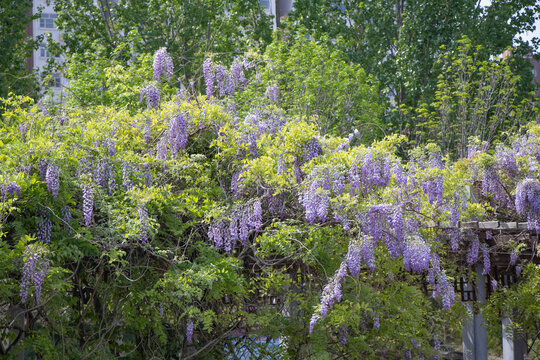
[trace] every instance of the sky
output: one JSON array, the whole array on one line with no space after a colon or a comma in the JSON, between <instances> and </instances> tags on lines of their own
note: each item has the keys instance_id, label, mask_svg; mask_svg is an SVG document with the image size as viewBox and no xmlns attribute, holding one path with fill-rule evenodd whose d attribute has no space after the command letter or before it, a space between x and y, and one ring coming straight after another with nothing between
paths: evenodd
<instances>
[{"instance_id":1,"label":"sky","mask_svg":"<svg viewBox=\"0 0 540 360\"><path fill-rule=\"evenodd\" d=\"M537 20L535 24L535 30L530 32L521 33L523 40L527 41L533 38L534 37L540 37L540 20ZM490 5L492 1L490 0L481 0L480 4L482 5L480 6L485 6Z\"/></svg>"}]
</instances>

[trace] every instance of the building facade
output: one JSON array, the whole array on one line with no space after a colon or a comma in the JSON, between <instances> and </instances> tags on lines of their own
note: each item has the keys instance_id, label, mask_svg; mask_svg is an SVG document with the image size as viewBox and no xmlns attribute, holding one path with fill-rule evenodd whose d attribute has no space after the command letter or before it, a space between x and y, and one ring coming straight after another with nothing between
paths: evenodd
<instances>
[{"instance_id":1,"label":"building facade","mask_svg":"<svg viewBox=\"0 0 540 360\"><path fill-rule=\"evenodd\" d=\"M32 14L37 14L41 9L41 17L33 20L28 29L29 35L36 39L42 35L43 41L38 49L33 51L32 55L28 62L29 70L34 71L42 75L49 59L53 58L56 62L65 60L61 54L54 54L47 48L48 38L58 43L62 43L62 33L56 26L55 21L57 16L54 10L53 4L48 4L48 0L33 0ZM42 89L42 93L50 93L55 101L61 102L65 96L64 91L64 86L68 83L62 74L58 72L53 74L50 80Z\"/></svg>"}]
</instances>

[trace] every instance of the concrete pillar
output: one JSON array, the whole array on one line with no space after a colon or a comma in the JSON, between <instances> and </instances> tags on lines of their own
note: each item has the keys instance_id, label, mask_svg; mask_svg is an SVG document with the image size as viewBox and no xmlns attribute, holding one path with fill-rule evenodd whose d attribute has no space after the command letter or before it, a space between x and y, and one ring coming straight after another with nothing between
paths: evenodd
<instances>
[{"instance_id":1,"label":"concrete pillar","mask_svg":"<svg viewBox=\"0 0 540 360\"><path fill-rule=\"evenodd\" d=\"M475 360L474 333L474 314L473 303L469 301L464 303L467 310L467 314L468 318L467 322L463 325L462 332L463 360ZM466 286L471 286L467 284Z\"/></svg>"},{"instance_id":2,"label":"concrete pillar","mask_svg":"<svg viewBox=\"0 0 540 360\"><path fill-rule=\"evenodd\" d=\"M488 360L487 343L487 333L484 320L481 312L475 314L473 302L465 302L465 304L469 318L462 329L463 360ZM476 286L476 299L479 304L485 304L486 300L485 282L485 278L483 274L483 268L482 264L477 264L475 268L477 277ZM472 288L470 284L464 284L464 291L470 291Z\"/></svg>"},{"instance_id":3,"label":"concrete pillar","mask_svg":"<svg viewBox=\"0 0 540 360\"><path fill-rule=\"evenodd\" d=\"M481 312L474 315L475 339L475 360L488 360L487 341L487 333L484 319ZM486 303L485 278L483 274L483 265L480 263L476 263L476 271L477 277L476 288L477 302L483 305Z\"/></svg>"},{"instance_id":4,"label":"concrete pillar","mask_svg":"<svg viewBox=\"0 0 540 360\"><path fill-rule=\"evenodd\" d=\"M503 314L502 323L502 340L503 356L503 360L524 360L527 349L526 344L524 340L514 335L511 330L511 326L512 322L510 318L505 314Z\"/></svg>"}]
</instances>

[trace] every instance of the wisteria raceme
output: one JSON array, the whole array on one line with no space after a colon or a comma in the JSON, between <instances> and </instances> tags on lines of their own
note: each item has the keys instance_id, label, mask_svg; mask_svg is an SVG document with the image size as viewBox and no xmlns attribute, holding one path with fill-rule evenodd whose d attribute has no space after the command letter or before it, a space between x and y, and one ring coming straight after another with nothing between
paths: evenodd
<instances>
[{"instance_id":1,"label":"wisteria raceme","mask_svg":"<svg viewBox=\"0 0 540 360\"><path fill-rule=\"evenodd\" d=\"M504 189L501 184L501 181L497 172L497 169L493 166L489 166L484 169L484 173L482 181L482 191L485 196L490 196L496 201L505 206L508 202L508 197Z\"/></svg>"},{"instance_id":2,"label":"wisteria raceme","mask_svg":"<svg viewBox=\"0 0 540 360\"><path fill-rule=\"evenodd\" d=\"M455 296L453 286L448 280L445 273L441 271L438 276L437 283L437 293L441 294L443 306L447 311L453 306Z\"/></svg>"},{"instance_id":3,"label":"wisteria raceme","mask_svg":"<svg viewBox=\"0 0 540 360\"><path fill-rule=\"evenodd\" d=\"M172 59L165 48L161 47L155 54L153 63L153 67L154 79L159 82L161 77L162 73L167 76L169 81L172 78L174 69L173 67L173 63Z\"/></svg>"},{"instance_id":4,"label":"wisteria raceme","mask_svg":"<svg viewBox=\"0 0 540 360\"><path fill-rule=\"evenodd\" d=\"M174 159L178 154L178 152L186 147L188 139L187 130L186 116L183 114L177 114L171 118L169 130L169 146L171 151L171 155Z\"/></svg>"},{"instance_id":5,"label":"wisteria raceme","mask_svg":"<svg viewBox=\"0 0 540 360\"><path fill-rule=\"evenodd\" d=\"M159 160L163 160L163 161L167 160L167 145L165 138L163 138L157 145L156 151L156 155Z\"/></svg>"},{"instance_id":6,"label":"wisteria raceme","mask_svg":"<svg viewBox=\"0 0 540 360\"><path fill-rule=\"evenodd\" d=\"M52 230L52 223L50 219L46 214L42 214L40 218L40 222L37 228L37 239L39 242L48 243L50 242Z\"/></svg>"},{"instance_id":7,"label":"wisteria raceme","mask_svg":"<svg viewBox=\"0 0 540 360\"><path fill-rule=\"evenodd\" d=\"M363 163L361 169L361 178L365 188L368 192L368 190L376 187L383 188L387 186L389 182L391 175L391 163L389 159L378 157L374 157L374 155L370 150L364 155Z\"/></svg>"},{"instance_id":8,"label":"wisteria raceme","mask_svg":"<svg viewBox=\"0 0 540 360\"><path fill-rule=\"evenodd\" d=\"M71 220L72 222L71 210L68 206L64 206L61 211L64 224L64 229L69 233L67 234L72 235Z\"/></svg>"},{"instance_id":9,"label":"wisteria raceme","mask_svg":"<svg viewBox=\"0 0 540 360\"><path fill-rule=\"evenodd\" d=\"M482 244L481 249L482 249L483 259L483 274L486 275L490 272L491 265L490 260L489 250L487 246L484 244Z\"/></svg>"},{"instance_id":10,"label":"wisteria raceme","mask_svg":"<svg viewBox=\"0 0 540 360\"><path fill-rule=\"evenodd\" d=\"M313 314L310 325L310 332L312 332L315 325L320 318L325 319L329 310L332 308L335 303L341 301L342 291L341 281L345 276L347 271L347 267L346 262L342 262L339 269L335 273L323 290L320 305L320 309L319 314Z\"/></svg>"},{"instance_id":11,"label":"wisteria raceme","mask_svg":"<svg viewBox=\"0 0 540 360\"><path fill-rule=\"evenodd\" d=\"M276 104L278 103L279 91L279 87L276 85L272 85L267 88L267 95L269 100L271 104Z\"/></svg>"},{"instance_id":12,"label":"wisteria raceme","mask_svg":"<svg viewBox=\"0 0 540 360\"><path fill-rule=\"evenodd\" d=\"M141 243L146 244L148 241L149 224L148 211L146 207L147 206L141 205L138 210L139 216L139 220L141 224L139 235L139 240L140 238Z\"/></svg>"},{"instance_id":13,"label":"wisteria raceme","mask_svg":"<svg viewBox=\"0 0 540 360\"><path fill-rule=\"evenodd\" d=\"M516 276L518 276L519 277L521 273L522 270L522 266L521 265L517 265L516 267L515 265Z\"/></svg>"},{"instance_id":14,"label":"wisteria raceme","mask_svg":"<svg viewBox=\"0 0 540 360\"><path fill-rule=\"evenodd\" d=\"M430 267L428 271L428 281L431 286L435 285L435 282L436 278L441 270L440 267L440 260L437 254L435 253L431 253Z\"/></svg>"},{"instance_id":15,"label":"wisteria raceme","mask_svg":"<svg viewBox=\"0 0 540 360\"><path fill-rule=\"evenodd\" d=\"M431 250L428 244L418 235L414 235L409 238L405 244L405 248L403 252L403 258L404 266L406 271L411 271L414 273L420 273L424 271L429 269L431 254Z\"/></svg>"},{"instance_id":16,"label":"wisteria raceme","mask_svg":"<svg viewBox=\"0 0 540 360\"><path fill-rule=\"evenodd\" d=\"M494 279L492 279L490 283L491 287L492 292L493 291L496 291L498 287L498 284L496 280Z\"/></svg>"},{"instance_id":17,"label":"wisteria raceme","mask_svg":"<svg viewBox=\"0 0 540 360\"><path fill-rule=\"evenodd\" d=\"M363 235L360 239L360 246L364 263L367 265L371 272L375 272L375 262L373 245L372 240L369 236L365 235Z\"/></svg>"},{"instance_id":18,"label":"wisteria raceme","mask_svg":"<svg viewBox=\"0 0 540 360\"><path fill-rule=\"evenodd\" d=\"M83 214L84 218L85 226L90 226L91 224L93 213L94 197L93 190L90 186L86 185L83 188Z\"/></svg>"},{"instance_id":19,"label":"wisteria raceme","mask_svg":"<svg viewBox=\"0 0 540 360\"><path fill-rule=\"evenodd\" d=\"M380 327L380 323L379 316L377 312L374 312L374 316L373 323L374 329L378 331Z\"/></svg>"},{"instance_id":20,"label":"wisteria raceme","mask_svg":"<svg viewBox=\"0 0 540 360\"><path fill-rule=\"evenodd\" d=\"M515 265L519 257L519 252L516 250L514 248L510 254L510 265Z\"/></svg>"},{"instance_id":21,"label":"wisteria raceme","mask_svg":"<svg viewBox=\"0 0 540 360\"><path fill-rule=\"evenodd\" d=\"M106 142L109 155L111 157L115 155L116 151L115 143L114 140L110 139L109 138Z\"/></svg>"},{"instance_id":22,"label":"wisteria raceme","mask_svg":"<svg viewBox=\"0 0 540 360\"><path fill-rule=\"evenodd\" d=\"M440 203L442 203L444 191L443 175L438 175L433 178L424 180L422 184L422 188L428 197L429 204L433 204L437 201Z\"/></svg>"},{"instance_id":23,"label":"wisteria raceme","mask_svg":"<svg viewBox=\"0 0 540 360\"><path fill-rule=\"evenodd\" d=\"M450 237L451 250L454 252L457 252L459 247L459 244L461 240L461 230L457 228L453 229L448 230Z\"/></svg>"},{"instance_id":24,"label":"wisteria raceme","mask_svg":"<svg viewBox=\"0 0 540 360\"><path fill-rule=\"evenodd\" d=\"M230 85L229 92L231 96L234 91L235 87L242 91L244 87L247 83L247 80L243 72L243 62L240 58L236 58L231 66L231 80L229 84Z\"/></svg>"},{"instance_id":25,"label":"wisteria raceme","mask_svg":"<svg viewBox=\"0 0 540 360\"><path fill-rule=\"evenodd\" d=\"M306 162L322 154L322 148L318 140L314 138L313 138L306 143L304 147L304 158Z\"/></svg>"},{"instance_id":26,"label":"wisteria raceme","mask_svg":"<svg viewBox=\"0 0 540 360\"><path fill-rule=\"evenodd\" d=\"M7 196L12 196L16 193L19 198L20 198L21 194L21 188L16 182L12 181L6 185L2 185L0 188L0 197L2 202L4 202L5 201Z\"/></svg>"},{"instance_id":27,"label":"wisteria raceme","mask_svg":"<svg viewBox=\"0 0 540 360\"><path fill-rule=\"evenodd\" d=\"M151 173L149 164L145 163L142 164L142 168L141 170L143 182L146 187L151 187L152 185L152 175Z\"/></svg>"},{"instance_id":28,"label":"wisteria raceme","mask_svg":"<svg viewBox=\"0 0 540 360\"><path fill-rule=\"evenodd\" d=\"M33 252L27 247L26 252L28 254L23 267L20 294L22 304L26 302L28 295L28 290L32 282L34 284L36 300L36 303L40 304L42 286L48 272L49 266L48 260Z\"/></svg>"},{"instance_id":29,"label":"wisteria raceme","mask_svg":"<svg viewBox=\"0 0 540 360\"><path fill-rule=\"evenodd\" d=\"M216 66L215 75L220 96L224 96L227 95L228 87L229 77L225 70L225 67L221 65L217 65L219 66Z\"/></svg>"},{"instance_id":30,"label":"wisteria raceme","mask_svg":"<svg viewBox=\"0 0 540 360\"><path fill-rule=\"evenodd\" d=\"M106 177L106 165L105 161L101 160L97 160L95 164L94 173L94 179L101 187L105 186L107 178Z\"/></svg>"},{"instance_id":31,"label":"wisteria raceme","mask_svg":"<svg viewBox=\"0 0 540 360\"><path fill-rule=\"evenodd\" d=\"M149 145L151 141L152 137L151 126L152 128L152 121L150 117L148 117L145 119L144 130L145 130L144 135L144 140L147 145Z\"/></svg>"},{"instance_id":32,"label":"wisteria raceme","mask_svg":"<svg viewBox=\"0 0 540 360\"><path fill-rule=\"evenodd\" d=\"M186 339L188 344L191 344L192 342L193 335L194 331L194 323L193 321L189 321L186 327Z\"/></svg>"},{"instance_id":33,"label":"wisteria raceme","mask_svg":"<svg viewBox=\"0 0 540 360\"><path fill-rule=\"evenodd\" d=\"M160 99L160 95L159 90L154 84L150 84L141 90L140 94L140 98L141 102L143 102L145 97L146 99L147 105L149 109L153 108L156 109L159 107Z\"/></svg>"},{"instance_id":34,"label":"wisteria raceme","mask_svg":"<svg viewBox=\"0 0 540 360\"><path fill-rule=\"evenodd\" d=\"M206 94L208 98L212 97L214 93L214 89L215 75L214 73L212 60L208 57L203 63L203 74L205 79L206 87Z\"/></svg>"},{"instance_id":35,"label":"wisteria raceme","mask_svg":"<svg viewBox=\"0 0 540 360\"><path fill-rule=\"evenodd\" d=\"M26 135L28 128L28 123L22 123L19 127L19 129L21 133L22 141L25 142L26 140Z\"/></svg>"},{"instance_id":36,"label":"wisteria raceme","mask_svg":"<svg viewBox=\"0 0 540 360\"><path fill-rule=\"evenodd\" d=\"M254 203L253 204L253 209L250 215L250 226L254 229L258 231L261 230L262 226L262 207L260 199L256 199Z\"/></svg>"},{"instance_id":37,"label":"wisteria raceme","mask_svg":"<svg viewBox=\"0 0 540 360\"><path fill-rule=\"evenodd\" d=\"M46 182L46 178L48 163L46 160L42 159L40 159L38 167L41 179Z\"/></svg>"},{"instance_id":38,"label":"wisteria raceme","mask_svg":"<svg viewBox=\"0 0 540 360\"><path fill-rule=\"evenodd\" d=\"M509 176L511 178L517 178L519 170L515 156L515 153L513 149L505 147L498 147L495 154L498 159L498 163L501 169L505 171Z\"/></svg>"},{"instance_id":39,"label":"wisteria raceme","mask_svg":"<svg viewBox=\"0 0 540 360\"><path fill-rule=\"evenodd\" d=\"M467 263L469 266L474 264L477 262L479 253L479 248L480 246L478 237L476 234L472 234L472 241L467 253Z\"/></svg>"},{"instance_id":40,"label":"wisteria raceme","mask_svg":"<svg viewBox=\"0 0 540 360\"><path fill-rule=\"evenodd\" d=\"M126 162L125 162L123 163L122 164L122 178L123 186L125 190L129 190L133 188L133 183L132 185L131 178L132 168L130 164Z\"/></svg>"},{"instance_id":41,"label":"wisteria raceme","mask_svg":"<svg viewBox=\"0 0 540 360\"><path fill-rule=\"evenodd\" d=\"M536 233L540 232L540 183L537 179L528 178L519 183L516 189L515 204L517 213L522 216L527 215L528 226L529 230L536 229Z\"/></svg>"},{"instance_id":42,"label":"wisteria raceme","mask_svg":"<svg viewBox=\"0 0 540 360\"><path fill-rule=\"evenodd\" d=\"M107 180L108 190L108 194L111 196L115 193L116 189L116 169L114 164L109 164L108 162L106 166L105 175Z\"/></svg>"},{"instance_id":43,"label":"wisteria raceme","mask_svg":"<svg viewBox=\"0 0 540 360\"><path fill-rule=\"evenodd\" d=\"M346 343L347 339L347 328L342 326L341 325L339 329L340 337L340 342L343 346Z\"/></svg>"},{"instance_id":44,"label":"wisteria raceme","mask_svg":"<svg viewBox=\"0 0 540 360\"><path fill-rule=\"evenodd\" d=\"M397 241L401 243L404 239L405 230L405 226L403 218L403 215L400 207L396 207L398 208L395 208L392 214L392 218L391 220L392 226L394 230L394 234Z\"/></svg>"},{"instance_id":45,"label":"wisteria raceme","mask_svg":"<svg viewBox=\"0 0 540 360\"><path fill-rule=\"evenodd\" d=\"M408 178L401 164L396 162L393 166L393 171L394 177L397 183L402 189L406 187L407 186Z\"/></svg>"},{"instance_id":46,"label":"wisteria raceme","mask_svg":"<svg viewBox=\"0 0 540 360\"><path fill-rule=\"evenodd\" d=\"M362 255L361 251L356 244L352 241L350 241L346 260L347 262L347 266L351 275L355 277L358 277L360 273L362 261Z\"/></svg>"}]
</instances>

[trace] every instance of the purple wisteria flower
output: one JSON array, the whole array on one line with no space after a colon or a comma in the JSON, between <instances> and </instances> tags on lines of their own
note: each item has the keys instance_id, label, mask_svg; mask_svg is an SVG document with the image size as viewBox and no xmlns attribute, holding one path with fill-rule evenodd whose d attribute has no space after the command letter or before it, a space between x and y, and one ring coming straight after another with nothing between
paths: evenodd
<instances>
[{"instance_id":1,"label":"purple wisteria flower","mask_svg":"<svg viewBox=\"0 0 540 360\"><path fill-rule=\"evenodd\" d=\"M48 243L50 242L52 231L52 223L50 219L46 214L42 214L40 217L40 222L37 228L37 239L39 242Z\"/></svg>"},{"instance_id":2,"label":"purple wisteria flower","mask_svg":"<svg viewBox=\"0 0 540 360\"><path fill-rule=\"evenodd\" d=\"M484 244L482 244L481 249L482 249L483 259L483 274L486 275L490 272L491 265L489 251L488 247Z\"/></svg>"},{"instance_id":3,"label":"purple wisteria flower","mask_svg":"<svg viewBox=\"0 0 540 360\"><path fill-rule=\"evenodd\" d=\"M194 323L193 321L189 321L186 327L186 339L189 345L190 343L191 345L193 336L194 330Z\"/></svg>"},{"instance_id":4,"label":"purple wisteria flower","mask_svg":"<svg viewBox=\"0 0 540 360\"><path fill-rule=\"evenodd\" d=\"M21 302L25 303L28 296L28 290L31 284L34 283L36 301L39 305L41 298L41 292L43 283L47 275L49 268L49 261L38 254L31 251L29 247L26 248L27 256L23 267L20 292Z\"/></svg>"},{"instance_id":5,"label":"purple wisteria flower","mask_svg":"<svg viewBox=\"0 0 540 360\"><path fill-rule=\"evenodd\" d=\"M59 187L60 183L59 182L59 170L58 166L51 164L49 164L47 168L46 175L45 179L48 190L50 191L54 199L56 200L58 195Z\"/></svg>"},{"instance_id":6,"label":"purple wisteria flower","mask_svg":"<svg viewBox=\"0 0 540 360\"><path fill-rule=\"evenodd\" d=\"M186 115L182 114L179 114L172 117L170 122L169 131L169 146L171 151L171 155L173 158L177 158L178 153L181 149L185 149L188 139L187 130Z\"/></svg>"},{"instance_id":7,"label":"purple wisteria flower","mask_svg":"<svg viewBox=\"0 0 540 360\"><path fill-rule=\"evenodd\" d=\"M416 235L409 238L405 245L405 248L403 252L403 258L404 266L406 271L411 271L414 273L421 273L424 271L429 269L431 254L431 250L428 244L420 237L420 236Z\"/></svg>"},{"instance_id":8,"label":"purple wisteria flower","mask_svg":"<svg viewBox=\"0 0 540 360\"><path fill-rule=\"evenodd\" d=\"M15 193L20 199L21 193L21 188L16 182L12 181L5 185L1 185L0 188L0 198L2 202L4 202L8 196L14 196Z\"/></svg>"},{"instance_id":9,"label":"purple wisteria flower","mask_svg":"<svg viewBox=\"0 0 540 360\"><path fill-rule=\"evenodd\" d=\"M205 79L206 87L206 94L208 98L212 97L214 93L214 87L215 77L212 60L208 57L203 63L203 74Z\"/></svg>"},{"instance_id":10,"label":"purple wisteria flower","mask_svg":"<svg viewBox=\"0 0 540 360\"><path fill-rule=\"evenodd\" d=\"M143 102L145 97L146 97L146 99L147 105L150 110L152 108L157 109L159 106L160 100L160 96L159 89L153 84L149 84L141 90L140 95L140 101Z\"/></svg>"},{"instance_id":11,"label":"purple wisteria flower","mask_svg":"<svg viewBox=\"0 0 540 360\"><path fill-rule=\"evenodd\" d=\"M359 276L361 270L362 260L362 253L354 241L350 241L346 260L347 262L347 266L351 275L355 277Z\"/></svg>"},{"instance_id":12,"label":"purple wisteria flower","mask_svg":"<svg viewBox=\"0 0 540 360\"><path fill-rule=\"evenodd\" d=\"M474 264L478 261L479 250L480 246L478 237L476 234L472 234L472 241L467 253L467 264L470 266Z\"/></svg>"},{"instance_id":13,"label":"purple wisteria flower","mask_svg":"<svg viewBox=\"0 0 540 360\"><path fill-rule=\"evenodd\" d=\"M335 303L340 303L342 294L342 289L341 282L345 276L347 272L347 266L345 261L340 264L340 267L335 273L323 290L320 304L320 308L319 313L314 313L311 319L310 326L310 333L312 333L314 327L320 318L325 319L329 311Z\"/></svg>"},{"instance_id":14,"label":"purple wisteria flower","mask_svg":"<svg viewBox=\"0 0 540 360\"><path fill-rule=\"evenodd\" d=\"M71 213L71 209L67 206L64 206L61 211L64 224L64 229L69 233L67 234L72 235L71 221L72 219Z\"/></svg>"},{"instance_id":15,"label":"purple wisteria flower","mask_svg":"<svg viewBox=\"0 0 540 360\"><path fill-rule=\"evenodd\" d=\"M145 205L139 207L138 211L139 215L139 219L141 224L139 236L141 243L146 244L148 241L149 224L148 211Z\"/></svg>"},{"instance_id":16,"label":"purple wisteria flower","mask_svg":"<svg viewBox=\"0 0 540 360\"><path fill-rule=\"evenodd\" d=\"M86 185L83 188L83 213L85 225L87 227L91 225L92 218L93 214L93 210L94 198L93 190L90 186Z\"/></svg>"},{"instance_id":17,"label":"purple wisteria flower","mask_svg":"<svg viewBox=\"0 0 540 360\"><path fill-rule=\"evenodd\" d=\"M154 79L159 82L162 74L166 75L169 81L171 80L174 71L172 58L167 52L166 48L162 47L155 54L153 63L153 67Z\"/></svg>"}]
</instances>

